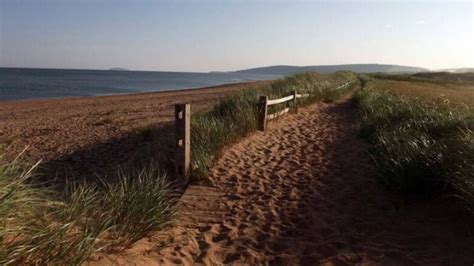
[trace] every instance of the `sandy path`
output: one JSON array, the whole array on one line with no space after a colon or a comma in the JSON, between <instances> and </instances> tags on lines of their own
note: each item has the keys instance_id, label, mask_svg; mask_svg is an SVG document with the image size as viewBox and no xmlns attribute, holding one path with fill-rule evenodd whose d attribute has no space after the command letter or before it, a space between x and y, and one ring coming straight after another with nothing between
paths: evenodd
<instances>
[{"instance_id":1,"label":"sandy path","mask_svg":"<svg viewBox=\"0 0 474 266\"><path fill-rule=\"evenodd\" d=\"M286 116L279 121L271 123L266 133L257 133L227 149L211 171L210 176L213 186L191 185L180 201L180 217L175 227L137 242L133 247L119 255L99 256L90 264L118 264L141 265L164 264L265 264L314 265L318 264L341 265L358 263L400 265L422 264L471 265L474 261L474 241L463 219L453 222L457 213L436 203L430 205L407 205L388 193L374 182L370 162L366 153L367 145L356 137L351 126L356 111L349 101L330 105L320 104L301 110L298 114Z\"/></svg>"}]
</instances>

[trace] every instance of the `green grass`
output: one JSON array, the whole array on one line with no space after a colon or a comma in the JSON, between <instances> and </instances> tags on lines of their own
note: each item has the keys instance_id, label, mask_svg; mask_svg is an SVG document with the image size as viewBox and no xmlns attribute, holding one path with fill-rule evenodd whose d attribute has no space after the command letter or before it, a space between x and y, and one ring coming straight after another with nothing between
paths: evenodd
<instances>
[{"instance_id":1,"label":"green grass","mask_svg":"<svg viewBox=\"0 0 474 266\"><path fill-rule=\"evenodd\" d=\"M173 136L174 128L170 125L159 128L148 127L131 135L137 143L147 143L142 153L155 160L153 164L148 161L130 164L135 166L127 171L120 170L103 180L89 184L79 184L71 183L61 195L43 184L36 184L31 181L36 171L36 165L29 168L20 167L18 160L0 165L0 264L81 264L94 252L115 250L124 248L153 231L161 229L172 221L177 194L167 176L174 172L172 168L174 144ZM241 91L228 97L208 112L192 114L192 180L203 179L207 174L209 169L225 147L257 130L257 103L259 95L266 95L273 99L288 95L292 90L297 89L299 93L310 93L310 97L300 100L298 105L302 106L319 101L332 101L347 93L354 87L357 76L346 71L333 74L302 74L287 78L271 84ZM336 90L335 88L347 82L352 82L350 86Z\"/></svg>"},{"instance_id":2,"label":"green grass","mask_svg":"<svg viewBox=\"0 0 474 266\"><path fill-rule=\"evenodd\" d=\"M29 182L35 170L36 165L23 172L15 161L0 166L0 254L0 264L79 264L88 258L93 252L123 247L139 239L151 231L160 229L171 221L174 213L175 193L162 174L153 168L125 173L119 172L115 181L104 182L102 186L83 185L72 187L63 195L59 195L53 191L40 186L35 186Z\"/></svg>"},{"instance_id":3,"label":"green grass","mask_svg":"<svg viewBox=\"0 0 474 266\"><path fill-rule=\"evenodd\" d=\"M418 196L429 197L435 195L452 195L462 200L471 211L474 207L474 119L472 110L466 105L438 102L432 102L427 100L391 93L382 88L370 86L356 94L356 101L360 110L361 122L360 133L373 144L370 152L377 168L379 181L409 197Z\"/></svg>"}]
</instances>

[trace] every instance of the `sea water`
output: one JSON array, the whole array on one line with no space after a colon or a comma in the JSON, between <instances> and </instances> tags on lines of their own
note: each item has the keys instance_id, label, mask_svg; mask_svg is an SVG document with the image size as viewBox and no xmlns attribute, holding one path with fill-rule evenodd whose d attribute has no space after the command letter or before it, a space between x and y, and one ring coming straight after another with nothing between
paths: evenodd
<instances>
[{"instance_id":1,"label":"sea water","mask_svg":"<svg viewBox=\"0 0 474 266\"><path fill-rule=\"evenodd\" d=\"M75 97L152 92L195 88L250 81L276 79L282 76L227 72L209 73L174 72L136 71L96 70L41 69L11 68L0 68L0 101L34 99L57 98Z\"/></svg>"}]
</instances>

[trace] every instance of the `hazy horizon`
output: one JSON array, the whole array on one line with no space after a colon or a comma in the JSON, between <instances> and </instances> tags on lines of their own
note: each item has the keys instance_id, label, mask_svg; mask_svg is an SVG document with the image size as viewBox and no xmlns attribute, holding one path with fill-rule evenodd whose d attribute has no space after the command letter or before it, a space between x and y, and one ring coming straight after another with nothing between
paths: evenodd
<instances>
[{"instance_id":1,"label":"hazy horizon","mask_svg":"<svg viewBox=\"0 0 474 266\"><path fill-rule=\"evenodd\" d=\"M296 2L274 1L239 1L225 2L207 1L179 2L161 1L157 2L143 1L132 2L98 1L39 1L30 0L18 2L5 0L0 2L0 67L79 69L104 70L117 67L140 71L167 71L192 72L228 71L276 65L305 66L312 65L369 64L392 64L427 68L431 70L474 67L474 4L470 1L453 2L449 1L428 2L424 1L408 2L338 1Z\"/></svg>"},{"instance_id":2,"label":"hazy horizon","mask_svg":"<svg viewBox=\"0 0 474 266\"><path fill-rule=\"evenodd\" d=\"M169 70L164 70L158 69L154 70L144 69L132 69L125 67L119 66L106 68L102 69L94 68L67 68L45 67L20 67L0 66L0 68L4 68L35 69L39 69L62 70L82 70L105 71L114 71L116 68L125 70L126 71L131 71L154 72L177 72L198 73L221 72L231 72L244 70L258 68L272 67L277 66L300 67L321 66L358 65L390 65L392 64L369 63L346 63L348 64L326 65L287 65L283 64L275 65L266 65L249 67L238 69L226 70L222 70L216 69L218 70L200 71L191 71ZM415 67L424 68L423 66L417 66L401 65L399 66ZM426 68L431 71L442 70L444 69L430 69ZM465 68L474 68L474 67L462 67ZM446 69L450 68L445 68Z\"/></svg>"}]
</instances>

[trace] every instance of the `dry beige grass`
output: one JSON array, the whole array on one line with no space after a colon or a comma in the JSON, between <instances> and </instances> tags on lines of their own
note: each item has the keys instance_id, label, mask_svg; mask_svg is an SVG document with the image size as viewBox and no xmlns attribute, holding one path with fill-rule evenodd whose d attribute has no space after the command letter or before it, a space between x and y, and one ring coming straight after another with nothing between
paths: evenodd
<instances>
[{"instance_id":1,"label":"dry beige grass","mask_svg":"<svg viewBox=\"0 0 474 266\"><path fill-rule=\"evenodd\" d=\"M393 92L397 94L420 98L434 101L438 101L442 99L446 99L453 103L458 104L462 103L470 106L474 106L474 84L455 84L441 83L421 82L405 81L383 80L373 80L368 83L368 88L373 88Z\"/></svg>"}]
</instances>

